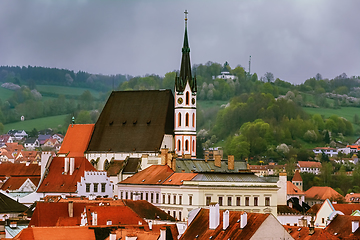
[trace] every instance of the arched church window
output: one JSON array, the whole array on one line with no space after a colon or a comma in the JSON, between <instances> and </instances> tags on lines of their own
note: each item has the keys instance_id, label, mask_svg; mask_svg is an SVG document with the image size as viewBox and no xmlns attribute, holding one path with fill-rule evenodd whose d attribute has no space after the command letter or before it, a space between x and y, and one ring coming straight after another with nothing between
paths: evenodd
<instances>
[{"instance_id":1,"label":"arched church window","mask_svg":"<svg viewBox=\"0 0 360 240\"><path fill-rule=\"evenodd\" d=\"M195 127L195 113L193 113L192 118L192 127Z\"/></svg>"},{"instance_id":2,"label":"arched church window","mask_svg":"<svg viewBox=\"0 0 360 240\"><path fill-rule=\"evenodd\" d=\"M193 139L192 144L192 150L194 153L195 149L195 141Z\"/></svg>"},{"instance_id":3,"label":"arched church window","mask_svg":"<svg viewBox=\"0 0 360 240\"><path fill-rule=\"evenodd\" d=\"M188 147L189 143L187 139L185 142L185 151L188 151Z\"/></svg>"},{"instance_id":4,"label":"arched church window","mask_svg":"<svg viewBox=\"0 0 360 240\"><path fill-rule=\"evenodd\" d=\"M108 160L106 159L104 163L104 170L107 170L109 168L110 164Z\"/></svg>"},{"instance_id":5,"label":"arched church window","mask_svg":"<svg viewBox=\"0 0 360 240\"><path fill-rule=\"evenodd\" d=\"M181 113L179 113L178 116L178 125L180 128L181 124Z\"/></svg>"},{"instance_id":6,"label":"arched church window","mask_svg":"<svg viewBox=\"0 0 360 240\"><path fill-rule=\"evenodd\" d=\"M182 141L178 140L178 151L181 151L181 142Z\"/></svg>"},{"instance_id":7,"label":"arched church window","mask_svg":"<svg viewBox=\"0 0 360 240\"><path fill-rule=\"evenodd\" d=\"M187 90L186 95L186 105L189 105L189 93Z\"/></svg>"},{"instance_id":8,"label":"arched church window","mask_svg":"<svg viewBox=\"0 0 360 240\"><path fill-rule=\"evenodd\" d=\"M93 158L90 162L94 167L96 166L96 162Z\"/></svg>"},{"instance_id":9,"label":"arched church window","mask_svg":"<svg viewBox=\"0 0 360 240\"><path fill-rule=\"evenodd\" d=\"M187 112L186 115L185 123L188 128L189 125L189 115Z\"/></svg>"}]
</instances>

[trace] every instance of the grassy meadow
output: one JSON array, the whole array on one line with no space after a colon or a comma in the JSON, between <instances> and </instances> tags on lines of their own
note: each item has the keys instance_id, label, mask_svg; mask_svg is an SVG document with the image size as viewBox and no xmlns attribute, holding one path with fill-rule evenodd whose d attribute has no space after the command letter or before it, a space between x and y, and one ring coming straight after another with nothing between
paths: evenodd
<instances>
[{"instance_id":1,"label":"grassy meadow","mask_svg":"<svg viewBox=\"0 0 360 240\"><path fill-rule=\"evenodd\" d=\"M37 85L37 89L40 93L45 94L47 93L59 95L63 95L80 96L84 91L89 90L93 97L98 98L99 96L99 92L95 90L91 89L84 88L70 87L66 86L46 85Z\"/></svg>"},{"instance_id":2,"label":"grassy meadow","mask_svg":"<svg viewBox=\"0 0 360 240\"><path fill-rule=\"evenodd\" d=\"M14 91L12 90L7 89L2 87L0 87L0 99L3 103L5 101L13 95Z\"/></svg>"},{"instance_id":3,"label":"grassy meadow","mask_svg":"<svg viewBox=\"0 0 360 240\"><path fill-rule=\"evenodd\" d=\"M30 131L35 128L38 130L40 130L48 128L59 128L59 126L63 126L65 123L66 117L68 116L66 113L65 115L61 115L48 117L41 118L28 120L16 122L14 123L5 124L4 127L4 131L7 132L12 129Z\"/></svg>"}]
</instances>

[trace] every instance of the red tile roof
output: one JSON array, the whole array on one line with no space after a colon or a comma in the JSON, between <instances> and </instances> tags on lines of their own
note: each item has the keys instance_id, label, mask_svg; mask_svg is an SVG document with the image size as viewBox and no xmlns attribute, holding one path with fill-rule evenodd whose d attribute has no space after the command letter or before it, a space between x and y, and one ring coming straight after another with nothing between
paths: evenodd
<instances>
[{"instance_id":1,"label":"red tile roof","mask_svg":"<svg viewBox=\"0 0 360 240\"><path fill-rule=\"evenodd\" d=\"M298 165L303 168L321 168L321 164L320 162L312 161L298 161Z\"/></svg>"},{"instance_id":2,"label":"red tile roof","mask_svg":"<svg viewBox=\"0 0 360 240\"><path fill-rule=\"evenodd\" d=\"M12 239L17 240L41 240L45 239L58 240L95 240L95 235L94 230L87 227L33 227L29 227L31 228L26 228L21 231L17 236Z\"/></svg>"},{"instance_id":3,"label":"red tile roof","mask_svg":"<svg viewBox=\"0 0 360 240\"><path fill-rule=\"evenodd\" d=\"M351 215L355 210L359 210L360 212L360 204L332 204L336 211L340 211L346 215Z\"/></svg>"},{"instance_id":4,"label":"red tile roof","mask_svg":"<svg viewBox=\"0 0 360 240\"><path fill-rule=\"evenodd\" d=\"M323 205L321 204L315 204L306 212L309 214L317 214L317 213L321 207Z\"/></svg>"},{"instance_id":5,"label":"red tile roof","mask_svg":"<svg viewBox=\"0 0 360 240\"><path fill-rule=\"evenodd\" d=\"M360 193L350 193L345 196L345 201L350 203L351 202L360 202Z\"/></svg>"},{"instance_id":6,"label":"red tile roof","mask_svg":"<svg viewBox=\"0 0 360 240\"><path fill-rule=\"evenodd\" d=\"M14 190L18 190L24 183L28 178L37 188L40 180L40 176L34 177L24 177L12 176L14 177L10 177L1 187L1 190L5 190L4 191L8 190L12 191Z\"/></svg>"},{"instance_id":7,"label":"red tile roof","mask_svg":"<svg viewBox=\"0 0 360 240\"><path fill-rule=\"evenodd\" d=\"M84 156L84 152L86 151L89 142L94 128L94 124L75 124L73 125L69 125L68 129L58 154L65 154L70 153L66 156L71 157L79 157Z\"/></svg>"},{"instance_id":8,"label":"red tile roof","mask_svg":"<svg viewBox=\"0 0 360 240\"><path fill-rule=\"evenodd\" d=\"M68 207L69 206L67 202L37 202L35 210L30 221L29 226L41 227L45 227L56 226L57 222L58 222L59 218L69 218ZM73 202L73 215L75 218L80 217L82 212L83 212L85 207L91 205L99 203L88 203L90 202L83 203L79 203Z\"/></svg>"},{"instance_id":9,"label":"red tile roof","mask_svg":"<svg viewBox=\"0 0 360 240\"><path fill-rule=\"evenodd\" d=\"M49 168L48 173L45 177L41 183L39 188L38 188L37 192L48 193L74 193L77 188L77 182L80 182L82 177L84 176L84 171L97 171L85 157L75 157L75 164L74 171L72 175L68 174L63 174L64 168L64 157L54 157L51 162Z\"/></svg>"},{"instance_id":10,"label":"red tile roof","mask_svg":"<svg viewBox=\"0 0 360 240\"><path fill-rule=\"evenodd\" d=\"M294 175L292 181L303 181L301 176L299 170L296 170Z\"/></svg>"},{"instance_id":11,"label":"red tile roof","mask_svg":"<svg viewBox=\"0 0 360 240\"><path fill-rule=\"evenodd\" d=\"M177 239L178 235L178 233L177 228L175 224L155 224L157 225L153 225L152 230L149 229L148 225L138 225L128 226L128 225L124 228L116 230L115 235L116 233L116 239L126 239L126 235L127 237L134 236L132 237L137 237L138 240L158 240L160 235L160 229L166 229L166 239ZM172 238L169 237L171 236ZM108 237L107 240L109 239Z\"/></svg>"},{"instance_id":12,"label":"red tile roof","mask_svg":"<svg viewBox=\"0 0 360 240\"><path fill-rule=\"evenodd\" d=\"M153 165L124 180L119 183L130 184L146 184L144 185L151 184L160 184L174 173L174 172L171 168L166 165Z\"/></svg>"},{"instance_id":13,"label":"red tile roof","mask_svg":"<svg viewBox=\"0 0 360 240\"><path fill-rule=\"evenodd\" d=\"M170 177L163 182L163 185L182 185L183 183L183 181L187 181L191 180L196 176L199 174L195 173L173 173Z\"/></svg>"},{"instance_id":14,"label":"red tile roof","mask_svg":"<svg viewBox=\"0 0 360 240\"><path fill-rule=\"evenodd\" d=\"M344 201L344 197L336 191L330 187L324 186L313 186L305 192L307 200L308 199L316 199L324 201L324 200L328 199L331 201L337 201L341 200Z\"/></svg>"},{"instance_id":15,"label":"red tile roof","mask_svg":"<svg viewBox=\"0 0 360 240\"><path fill-rule=\"evenodd\" d=\"M139 200L135 201L131 200L122 200L122 201L126 206L130 208L135 212L141 217L145 219L162 220L175 221L175 218L165 212L164 211L145 200ZM112 204L112 202L109 203Z\"/></svg>"},{"instance_id":16,"label":"red tile roof","mask_svg":"<svg viewBox=\"0 0 360 240\"><path fill-rule=\"evenodd\" d=\"M277 211L278 215L281 214L286 214L290 213L295 214L302 214L299 211L286 205L277 205Z\"/></svg>"},{"instance_id":17,"label":"red tile roof","mask_svg":"<svg viewBox=\"0 0 360 240\"><path fill-rule=\"evenodd\" d=\"M310 231L309 227L289 226L284 226L284 227L290 234L294 239L307 240L333 240L338 239L337 237L329 233L323 229L318 228L314 228L314 232L312 234L308 234L310 233Z\"/></svg>"},{"instance_id":18,"label":"red tile roof","mask_svg":"<svg viewBox=\"0 0 360 240\"><path fill-rule=\"evenodd\" d=\"M238 221L242 212L236 211L229 211L229 226L224 232L223 227L223 219L224 218L220 217L220 222L218 227L214 230L209 229L209 209L201 209L194 219L190 224L180 239L211 239L230 239L239 239L246 240L251 238L261 225L269 216L270 214L251 213L247 213L247 223L245 228L241 229ZM220 211L220 216L223 216L223 211Z\"/></svg>"},{"instance_id":19,"label":"red tile roof","mask_svg":"<svg viewBox=\"0 0 360 240\"><path fill-rule=\"evenodd\" d=\"M28 166L25 165L27 164L19 164L7 163L3 163L1 164L0 165L0 176L40 176L41 168L39 165L35 164L31 164Z\"/></svg>"},{"instance_id":20,"label":"red tile roof","mask_svg":"<svg viewBox=\"0 0 360 240\"><path fill-rule=\"evenodd\" d=\"M87 206L86 209L87 214L88 222L89 225L93 225L92 220L92 213L96 212L97 214L97 225L107 225L107 221L110 220L112 221L112 225L136 225L140 222L143 225L147 224L146 221L137 214L130 208L126 206Z\"/></svg>"},{"instance_id":21,"label":"red tile roof","mask_svg":"<svg viewBox=\"0 0 360 240\"><path fill-rule=\"evenodd\" d=\"M306 194L302 191L291 182L289 181L287 181L287 195L304 195Z\"/></svg>"},{"instance_id":22,"label":"red tile roof","mask_svg":"<svg viewBox=\"0 0 360 240\"><path fill-rule=\"evenodd\" d=\"M122 169L123 169L125 161L123 160L114 160L110 162L110 165L108 169L107 170L107 175L110 176L117 176Z\"/></svg>"},{"instance_id":23,"label":"red tile roof","mask_svg":"<svg viewBox=\"0 0 360 240\"><path fill-rule=\"evenodd\" d=\"M337 215L325 229L328 232L333 235L336 233L336 237L338 237L338 239L345 239L348 237L354 237L351 239L360 239L360 231L359 227L358 230L353 233L352 232L352 221L360 221L360 217L358 216L341 215Z\"/></svg>"},{"instance_id":24,"label":"red tile roof","mask_svg":"<svg viewBox=\"0 0 360 240\"><path fill-rule=\"evenodd\" d=\"M22 151L24 148L24 147L16 142L12 143L7 143L5 144L6 148L8 151L9 152L11 153L18 152Z\"/></svg>"}]
</instances>

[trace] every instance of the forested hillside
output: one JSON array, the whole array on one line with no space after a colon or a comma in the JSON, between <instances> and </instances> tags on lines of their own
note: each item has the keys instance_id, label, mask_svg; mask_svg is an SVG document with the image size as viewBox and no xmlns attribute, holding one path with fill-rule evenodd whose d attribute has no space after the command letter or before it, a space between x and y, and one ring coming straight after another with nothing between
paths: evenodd
<instances>
[{"instance_id":1,"label":"forested hillside","mask_svg":"<svg viewBox=\"0 0 360 240\"><path fill-rule=\"evenodd\" d=\"M224 148L226 154L234 154L238 159L243 158L261 159L266 157L276 161L295 156L302 159L307 159L313 155L307 149L316 146L332 145L335 141L350 142L359 135L360 120L356 110L352 115L348 110L345 119L342 114L343 109L360 107L360 86L359 77L348 77L344 73L332 79L323 79L319 73L313 78L305 80L303 84L295 85L275 77L270 71L260 77L255 73L246 72L241 66L231 67L227 64L209 62L205 64L194 65L192 71L197 80L198 90L197 96L198 100L197 123L199 149L220 146ZM133 77L125 75L107 76L67 70L36 67L4 67L0 68L0 132L3 131L1 125L19 121L22 115L27 119L34 119L42 117L69 114L65 127L73 114L77 123L86 123L95 122L109 94L112 89L127 91L134 90L173 89L176 72L168 72L164 76L150 75ZM235 76L235 79L216 78L224 70ZM329 109L336 110L336 114L327 114ZM316 109L316 114L307 114L312 109ZM59 131L66 131L63 126Z\"/></svg>"}]
</instances>

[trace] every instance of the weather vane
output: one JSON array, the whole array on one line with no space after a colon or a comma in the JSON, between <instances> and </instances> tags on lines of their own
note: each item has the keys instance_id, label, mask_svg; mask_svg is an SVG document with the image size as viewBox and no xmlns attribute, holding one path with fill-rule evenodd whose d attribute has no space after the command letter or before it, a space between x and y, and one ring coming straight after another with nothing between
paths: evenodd
<instances>
[{"instance_id":1,"label":"weather vane","mask_svg":"<svg viewBox=\"0 0 360 240\"><path fill-rule=\"evenodd\" d=\"M187 26L187 22L188 18L187 19L188 11L186 9L184 13L185 13L185 23Z\"/></svg>"}]
</instances>

